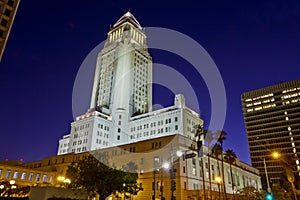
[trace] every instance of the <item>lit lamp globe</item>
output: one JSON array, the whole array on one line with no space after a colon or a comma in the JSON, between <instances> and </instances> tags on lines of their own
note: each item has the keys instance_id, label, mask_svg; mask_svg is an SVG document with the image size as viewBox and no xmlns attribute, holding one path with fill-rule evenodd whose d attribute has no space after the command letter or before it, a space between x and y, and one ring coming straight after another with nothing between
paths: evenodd
<instances>
[{"instance_id":1,"label":"lit lamp globe","mask_svg":"<svg viewBox=\"0 0 300 200\"><path fill-rule=\"evenodd\" d=\"M177 151L176 154L179 158L180 157L183 155L183 152L181 151Z\"/></svg>"},{"instance_id":2,"label":"lit lamp globe","mask_svg":"<svg viewBox=\"0 0 300 200\"><path fill-rule=\"evenodd\" d=\"M163 163L162 167L165 169L169 169L170 167L170 163L166 163L168 162L164 163Z\"/></svg>"},{"instance_id":3,"label":"lit lamp globe","mask_svg":"<svg viewBox=\"0 0 300 200\"><path fill-rule=\"evenodd\" d=\"M222 182L222 178L218 176L216 178L215 176L215 181L219 184Z\"/></svg>"},{"instance_id":4,"label":"lit lamp globe","mask_svg":"<svg viewBox=\"0 0 300 200\"><path fill-rule=\"evenodd\" d=\"M275 152L271 155L276 159L280 157L280 154L277 152Z\"/></svg>"}]
</instances>

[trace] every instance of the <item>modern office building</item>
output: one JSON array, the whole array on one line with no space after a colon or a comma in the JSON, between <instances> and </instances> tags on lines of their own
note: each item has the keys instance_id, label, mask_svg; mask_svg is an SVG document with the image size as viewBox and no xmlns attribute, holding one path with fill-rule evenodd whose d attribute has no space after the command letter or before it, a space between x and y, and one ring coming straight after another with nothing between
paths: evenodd
<instances>
[{"instance_id":1,"label":"modern office building","mask_svg":"<svg viewBox=\"0 0 300 200\"><path fill-rule=\"evenodd\" d=\"M284 82L268 87L244 93L242 96L242 102L244 117L248 139L251 159L253 167L259 169L261 174L265 175L264 159L266 162L266 168L272 183L279 183L283 170L283 162L293 163L294 171L300 173L300 79L299 79L288 82ZM276 151L282 155L280 159L275 159L270 155Z\"/></svg>"},{"instance_id":2,"label":"modern office building","mask_svg":"<svg viewBox=\"0 0 300 200\"><path fill-rule=\"evenodd\" d=\"M4 51L10 32L18 7L20 1L18 0L0 0L0 11L1 15L0 22L0 61L1 61Z\"/></svg>"},{"instance_id":3,"label":"modern office building","mask_svg":"<svg viewBox=\"0 0 300 200\"><path fill-rule=\"evenodd\" d=\"M57 154L74 153L78 153L120 145L174 134L180 134L189 138L196 139L193 132L195 125L203 125L203 121L200 118L199 114L188 108L185 103L185 99L183 95L177 94L174 99L174 105L160 110L152 111L152 59L148 52L145 33L139 23L131 13L127 12L111 27L104 47L98 55L95 72L93 88L90 107L87 113L77 117L75 121L71 123L71 133L64 136L59 142Z\"/></svg>"}]
</instances>

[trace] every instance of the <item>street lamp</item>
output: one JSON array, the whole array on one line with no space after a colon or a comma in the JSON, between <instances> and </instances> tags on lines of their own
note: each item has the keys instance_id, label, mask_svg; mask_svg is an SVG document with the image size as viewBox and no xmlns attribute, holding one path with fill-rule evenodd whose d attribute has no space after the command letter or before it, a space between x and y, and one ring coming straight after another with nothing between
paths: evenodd
<instances>
[{"instance_id":1,"label":"street lamp","mask_svg":"<svg viewBox=\"0 0 300 200\"><path fill-rule=\"evenodd\" d=\"M66 185L71 183L71 180L67 178L66 178L63 176L58 176L57 180L60 182L63 182L65 187L68 186Z\"/></svg>"},{"instance_id":2,"label":"street lamp","mask_svg":"<svg viewBox=\"0 0 300 200\"><path fill-rule=\"evenodd\" d=\"M265 156L263 162L264 160L264 167L267 183L267 192L270 193L271 193L271 189L269 181L268 173L266 163L266 161ZM278 152L273 152L271 155L272 157L277 159L278 157L279 159L280 155Z\"/></svg>"},{"instance_id":3,"label":"street lamp","mask_svg":"<svg viewBox=\"0 0 300 200\"><path fill-rule=\"evenodd\" d=\"M270 193L271 193L271 190L268 176L268 171L267 170L265 156L263 162L264 160L264 166L265 172L267 183L267 192Z\"/></svg>"},{"instance_id":4,"label":"street lamp","mask_svg":"<svg viewBox=\"0 0 300 200\"><path fill-rule=\"evenodd\" d=\"M280 154L276 152L275 152L272 154L273 158L278 159L279 159L288 167L284 167L288 181L291 183L292 187L292 189L295 200L297 200L297 197L294 183L295 177L294 179L294 174L292 170L292 166L291 168L290 163L288 163L285 159L281 158L280 159L281 155L282 154Z\"/></svg>"},{"instance_id":5,"label":"street lamp","mask_svg":"<svg viewBox=\"0 0 300 200\"><path fill-rule=\"evenodd\" d=\"M220 186L222 182L222 178L220 176L216 176L215 179L216 183L217 182L219 193L219 199L221 199Z\"/></svg>"}]
</instances>

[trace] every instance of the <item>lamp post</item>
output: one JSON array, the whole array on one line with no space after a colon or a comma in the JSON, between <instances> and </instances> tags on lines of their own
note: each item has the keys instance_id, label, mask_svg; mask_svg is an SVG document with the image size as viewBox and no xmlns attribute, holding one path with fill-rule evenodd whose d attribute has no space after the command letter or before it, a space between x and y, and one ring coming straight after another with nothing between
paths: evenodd
<instances>
[{"instance_id":1,"label":"lamp post","mask_svg":"<svg viewBox=\"0 0 300 200\"><path fill-rule=\"evenodd\" d=\"M267 183L267 192L271 193L271 190L269 181L268 174L267 170L265 156L263 162L264 160L264 166L265 172Z\"/></svg>"},{"instance_id":2,"label":"lamp post","mask_svg":"<svg viewBox=\"0 0 300 200\"><path fill-rule=\"evenodd\" d=\"M276 152L275 152L272 154L273 158L278 159L284 163L287 167L284 167L286 174L288 180L291 184L294 197L295 200L297 200L297 196L295 187L294 182L295 181L294 174L292 169L293 167L289 165L291 164L287 162L284 158L280 158L281 156L282 155Z\"/></svg>"},{"instance_id":3,"label":"lamp post","mask_svg":"<svg viewBox=\"0 0 300 200\"><path fill-rule=\"evenodd\" d=\"M221 199L220 185L222 182L222 178L220 176L216 176L215 178L215 182L216 181L218 186L219 200Z\"/></svg>"}]
</instances>

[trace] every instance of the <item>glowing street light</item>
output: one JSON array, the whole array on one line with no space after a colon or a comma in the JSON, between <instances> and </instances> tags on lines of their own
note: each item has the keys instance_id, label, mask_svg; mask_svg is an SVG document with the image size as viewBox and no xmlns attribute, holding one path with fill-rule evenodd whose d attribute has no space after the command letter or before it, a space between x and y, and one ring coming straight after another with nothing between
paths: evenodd
<instances>
[{"instance_id":1,"label":"glowing street light","mask_svg":"<svg viewBox=\"0 0 300 200\"><path fill-rule=\"evenodd\" d=\"M58 176L57 180L60 181L64 181L65 179L66 178L62 176Z\"/></svg>"},{"instance_id":2,"label":"glowing street light","mask_svg":"<svg viewBox=\"0 0 300 200\"><path fill-rule=\"evenodd\" d=\"M66 179L62 182L69 184L71 183L71 180L70 179Z\"/></svg>"},{"instance_id":3,"label":"glowing street light","mask_svg":"<svg viewBox=\"0 0 300 200\"><path fill-rule=\"evenodd\" d=\"M219 185L222 181L222 178L220 176L216 176L215 179L215 180Z\"/></svg>"},{"instance_id":4,"label":"glowing street light","mask_svg":"<svg viewBox=\"0 0 300 200\"><path fill-rule=\"evenodd\" d=\"M8 182L12 185L15 184L15 180L11 180Z\"/></svg>"},{"instance_id":5,"label":"glowing street light","mask_svg":"<svg viewBox=\"0 0 300 200\"><path fill-rule=\"evenodd\" d=\"M183 152L181 151L177 151L176 154L179 158L180 157L183 155Z\"/></svg>"},{"instance_id":6,"label":"glowing street light","mask_svg":"<svg viewBox=\"0 0 300 200\"><path fill-rule=\"evenodd\" d=\"M220 176L216 176L215 179L216 182L218 186L219 194L219 199L221 199L220 186L220 185L222 182L222 178Z\"/></svg>"},{"instance_id":7,"label":"glowing street light","mask_svg":"<svg viewBox=\"0 0 300 200\"><path fill-rule=\"evenodd\" d=\"M278 152L274 152L273 154L272 152L272 157L276 159L277 159L281 156L280 155Z\"/></svg>"},{"instance_id":8,"label":"glowing street light","mask_svg":"<svg viewBox=\"0 0 300 200\"><path fill-rule=\"evenodd\" d=\"M170 163L166 162L164 163L163 163L162 167L165 169L170 169Z\"/></svg>"}]
</instances>

